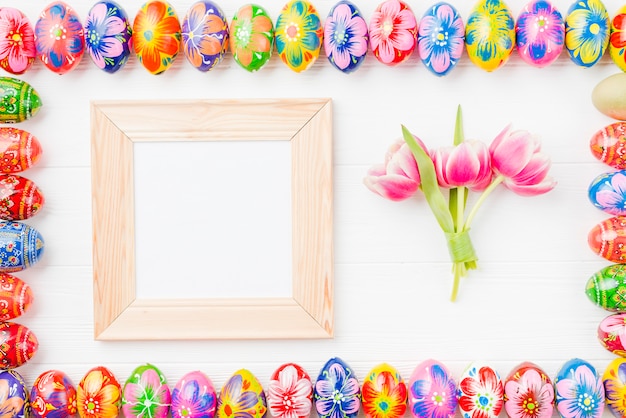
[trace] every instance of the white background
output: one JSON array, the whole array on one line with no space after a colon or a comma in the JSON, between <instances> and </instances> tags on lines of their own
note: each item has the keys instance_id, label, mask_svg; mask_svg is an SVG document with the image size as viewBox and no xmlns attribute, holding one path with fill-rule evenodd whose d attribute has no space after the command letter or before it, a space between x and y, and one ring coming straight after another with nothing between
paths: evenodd
<instances>
[{"instance_id":1,"label":"white background","mask_svg":"<svg viewBox=\"0 0 626 418\"><path fill-rule=\"evenodd\" d=\"M108 366L123 383L137 365L150 362L161 368L172 387L185 372L202 369L219 388L234 371L247 367L265 386L272 372L285 362L298 362L315 378L326 360L337 355L354 368L360 380L373 367L383 361L394 365L407 380L417 363L432 357L445 363L456 377L473 360L485 360L504 376L521 361L534 361L553 378L564 362L575 356L591 362L601 373L614 356L602 348L596 338L597 325L608 313L589 302L583 290L590 275L609 264L587 248L587 232L607 216L589 203L586 189L594 177L611 169L592 158L588 145L591 135L612 121L592 107L591 89L606 76L620 71L607 56L593 68L578 67L563 53L557 62L544 69L530 67L514 54L506 65L490 74L472 64L466 55L449 75L440 79L429 72L416 56L396 67L383 66L370 54L361 68L349 76L333 68L323 55L306 73L293 73L274 55L267 66L253 75L239 68L230 54L212 71L204 74L191 67L182 54L168 71L158 76L150 75L134 58L114 76L100 71L86 55L77 69L59 77L38 62L22 78L35 86L45 105L34 119L18 126L37 135L45 151L39 165L23 174L37 183L46 195L47 206L28 223L40 230L46 240L46 252L40 264L17 275L30 284L36 298L31 310L17 321L34 330L41 347L32 361L19 369L29 384L47 369L64 370L76 384L92 366ZM334 149L335 339L323 340L132 342L98 342L93 339L91 192L89 101L103 99L258 98L268 97L331 97L334 104ZM445 241L422 196L399 204L387 201L368 191L361 182L370 165L382 162L386 149L399 135L403 123L431 148L451 144L456 107L463 106L466 137L490 141L509 123L538 134L553 162L551 173L559 184L549 195L523 199L502 188L491 196L474 221L472 236L481 267L462 283L458 303L448 302L452 281ZM20 8L34 23L47 0L3 0L2 5ZM284 2L268 0L261 3L275 20ZM356 3L368 21L378 2L364 0ZM466 22L474 2L457 0L453 2ZM83 19L94 2L74 0L71 4ZM125 0L121 3L131 17L140 9L141 0ZM335 1L320 0L314 3L324 20ZM222 0L221 5L229 20L241 3ZM181 21L192 0L172 1ZM416 16L421 17L431 2L409 1ZM526 1L509 0L510 9L516 18ZM188 217L184 202L176 202L175 218ZM555 0L554 4L565 16L570 0ZM622 2L605 1L612 17ZM154 259L176 255L164 249ZM163 205L172 198L164 192Z\"/></svg>"}]
</instances>

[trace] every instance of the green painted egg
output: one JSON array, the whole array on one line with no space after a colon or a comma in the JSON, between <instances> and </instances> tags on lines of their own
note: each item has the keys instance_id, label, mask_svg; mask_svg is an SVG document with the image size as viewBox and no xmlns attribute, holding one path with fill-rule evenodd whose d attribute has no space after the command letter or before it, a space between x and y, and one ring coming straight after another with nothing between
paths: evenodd
<instances>
[{"instance_id":1,"label":"green painted egg","mask_svg":"<svg viewBox=\"0 0 626 418\"><path fill-rule=\"evenodd\" d=\"M608 311L615 312L626 312L626 265L622 264L612 264L598 271L589 279L585 290L588 297L592 302Z\"/></svg>"},{"instance_id":2,"label":"green painted egg","mask_svg":"<svg viewBox=\"0 0 626 418\"><path fill-rule=\"evenodd\" d=\"M0 123L15 123L24 121L35 115L38 111L42 104L39 94L34 89L31 85L24 81L10 77L0 77Z\"/></svg>"}]
</instances>

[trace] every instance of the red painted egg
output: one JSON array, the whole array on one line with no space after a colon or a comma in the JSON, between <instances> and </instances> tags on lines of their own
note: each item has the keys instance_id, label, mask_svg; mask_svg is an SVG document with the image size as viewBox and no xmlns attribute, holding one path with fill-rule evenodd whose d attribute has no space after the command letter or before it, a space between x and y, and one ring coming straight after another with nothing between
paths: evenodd
<instances>
[{"instance_id":1,"label":"red painted egg","mask_svg":"<svg viewBox=\"0 0 626 418\"><path fill-rule=\"evenodd\" d=\"M25 313L31 306L33 299L33 292L29 285L19 278L9 274L0 272L0 321L6 321L14 319Z\"/></svg>"},{"instance_id":2,"label":"red painted egg","mask_svg":"<svg viewBox=\"0 0 626 418\"><path fill-rule=\"evenodd\" d=\"M609 261L616 263L626 263L626 217L620 216L615 216L599 223L592 228L588 235L588 244L592 251L601 256Z\"/></svg>"},{"instance_id":3,"label":"red painted egg","mask_svg":"<svg viewBox=\"0 0 626 418\"><path fill-rule=\"evenodd\" d=\"M0 322L0 369L10 369L18 367L26 363L36 354L38 347L38 341L34 333L27 327L17 323L11 322Z\"/></svg>"},{"instance_id":4,"label":"red painted egg","mask_svg":"<svg viewBox=\"0 0 626 418\"><path fill-rule=\"evenodd\" d=\"M309 375L300 365L292 363L288 363L280 366L271 376L266 398L269 411L272 417L277 418L309 418L312 407L313 384ZM293 388L299 388L295 392Z\"/></svg>"},{"instance_id":5,"label":"red painted egg","mask_svg":"<svg viewBox=\"0 0 626 418\"><path fill-rule=\"evenodd\" d=\"M417 45L418 23L409 5L403 1L399 0L386 0L380 3L370 18L369 31L369 37L371 50L378 61L389 66L393 66L405 61L411 56Z\"/></svg>"},{"instance_id":6,"label":"red painted egg","mask_svg":"<svg viewBox=\"0 0 626 418\"><path fill-rule=\"evenodd\" d=\"M35 215L41 208L44 204L45 200L43 194L34 182L24 177L14 174L0 174L0 219L7 220L25 220Z\"/></svg>"},{"instance_id":7,"label":"red painted egg","mask_svg":"<svg viewBox=\"0 0 626 418\"><path fill-rule=\"evenodd\" d=\"M30 133L20 129L9 127L0 127L0 172L5 173L16 173L21 172L35 165L39 160L42 154L42 148L37 138Z\"/></svg>"},{"instance_id":8,"label":"red painted egg","mask_svg":"<svg viewBox=\"0 0 626 418\"><path fill-rule=\"evenodd\" d=\"M57 370L48 370L38 376L33 384L30 395L30 400L33 417L64 417L75 416L77 413L77 395L75 386L68 376L64 372Z\"/></svg>"},{"instance_id":9,"label":"red painted egg","mask_svg":"<svg viewBox=\"0 0 626 418\"><path fill-rule=\"evenodd\" d=\"M624 357L626 357L626 313L618 313L608 316L601 321L598 327L597 332L598 339L603 347L614 354Z\"/></svg>"},{"instance_id":10,"label":"red painted egg","mask_svg":"<svg viewBox=\"0 0 626 418\"><path fill-rule=\"evenodd\" d=\"M551 417L554 407L554 388L548 375L539 367L533 363L529 362L523 362L513 369L505 380L504 387L504 407L507 414L510 418L523 418L528 416L547 417Z\"/></svg>"},{"instance_id":11,"label":"red painted egg","mask_svg":"<svg viewBox=\"0 0 626 418\"><path fill-rule=\"evenodd\" d=\"M626 159L624 156L626 153L626 122L616 122L604 127L592 135L590 142L590 148L592 155L600 161L608 165L617 169L626 169Z\"/></svg>"}]
</instances>

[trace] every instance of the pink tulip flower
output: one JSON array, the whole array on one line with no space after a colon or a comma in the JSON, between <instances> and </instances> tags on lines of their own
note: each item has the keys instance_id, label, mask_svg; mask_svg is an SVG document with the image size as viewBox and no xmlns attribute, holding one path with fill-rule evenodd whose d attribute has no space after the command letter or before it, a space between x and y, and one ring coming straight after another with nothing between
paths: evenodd
<instances>
[{"instance_id":1,"label":"pink tulip flower","mask_svg":"<svg viewBox=\"0 0 626 418\"><path fill-rule=\"evenodd\" d=\"M420 185L420 177L416 161L410 149L402 138L390 146L385 157L385 163L376 165L369 169L363 183L371 190L379 195L393 201L399 201L404 200L414 195L417 191Z\"/></svg>"},{"instance_id":2,"label":"pink tulip flower","mask_svg":"<svg viewBox=\"0 0 626 418\"><path fill-rule=\"evenodd\" d=\"M545 193L553 189L556 185L556 181L547 175L551 165L549 157L541 152L541 146L539 140L528 132L521 130L513 131L509 125L495 138L489 148L491 159L492 168L495 174L502 177L504 186L516 193L523 196L533 196Z\"/></svg>"},{"instance_id":3,"label":"pink tulip flower","mask_svg":"<svg viewBox=\"0 0 626 418\"><path fill-rule=\"evenodd\" d=\"M473 190L478 191L484 190L491 182L492 174L488 147L483 142L475 140L462 141L458 146L452 146L442 147L436 150L433 155L433 160L439 185L444 188L463 187L467 187Z\"/></svg>"}]
</instances>

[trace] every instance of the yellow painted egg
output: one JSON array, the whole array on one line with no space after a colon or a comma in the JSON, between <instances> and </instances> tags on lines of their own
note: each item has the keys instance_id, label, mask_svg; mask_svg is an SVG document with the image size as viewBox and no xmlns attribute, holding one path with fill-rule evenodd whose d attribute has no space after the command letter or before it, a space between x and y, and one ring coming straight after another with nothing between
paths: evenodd
<instances>
[{"instance_id":1,"label":"yellow painted egg","mask_svg":"<svg viewBox=\"0 0 626 418\"><path fill-rule=\"evenodd\" d=\"M515 22L510 10L504 2L499 0L480 0L475 6L469 16L466 27L465 40L469 59L478 67L489 72L496 70L508 60L515 45Z\"/></svg>"}]
</instances>

